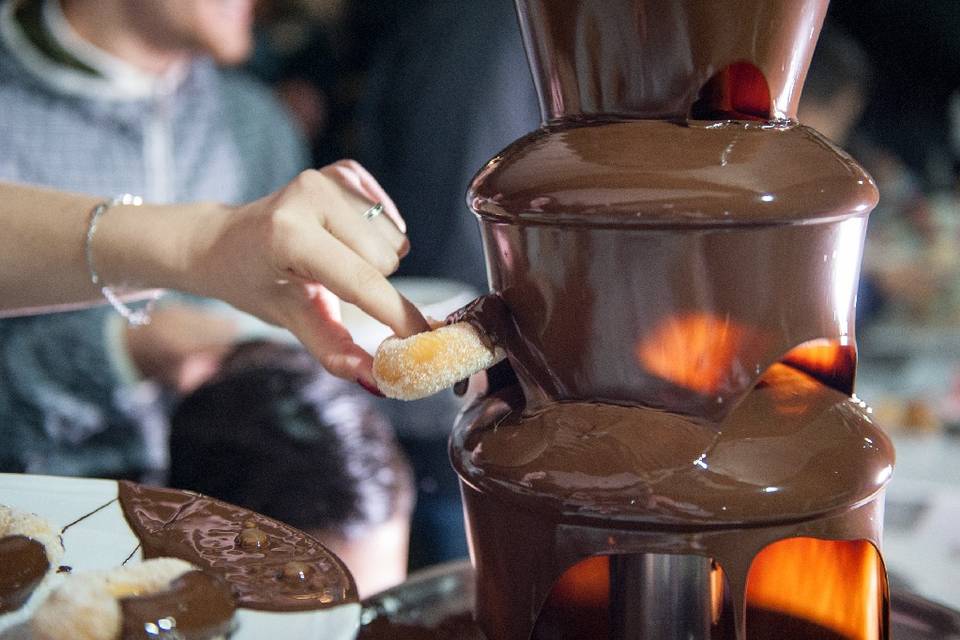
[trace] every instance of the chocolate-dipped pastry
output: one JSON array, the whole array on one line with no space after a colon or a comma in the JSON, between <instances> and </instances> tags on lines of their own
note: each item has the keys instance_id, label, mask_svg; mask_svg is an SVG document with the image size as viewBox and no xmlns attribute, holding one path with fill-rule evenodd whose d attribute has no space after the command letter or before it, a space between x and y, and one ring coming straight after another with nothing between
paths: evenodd
<instances>
[{"instance_id":1,"label":"chocolate-dipped pastry","mask_svg":"<svg viewBox=\"0 0 960 640\"><path fill-rule=\"evenodd\" d=\"M0 614L11 612L21 607L43 579L50 567L44 545L23 535L14 535L0 538Z\"/></svg>"},{"instance_id":2,"label":"chocolate-dipped pastry","mask_svg":"<svg viewBox=\"0 0 960 640\"><path fill-rule=\"evenodd\" d=\"M230 630L235 607L229 589L218 579L199 571L190 571L172 581L168 589L145 595L127 597L120 600L122 615L122 631L121 640L155 640L159 638L182 640L207 640L225 636Z\"/></svg>"},{"instance_id":3,"label":"chocolate-dipped pastry","mask_svg":"<svg viewBox=\"0 0 960 640\"><path fill-rule=\"evenodd\" d=\"M140 541L144 558L169 556L183 559L223 579L232 591L238 606L253 609L280 611L299 611L326 608L357 601L357 593L353 579L341 561L312 537L292 527L242 508L198 494L178 490L146 487L122 480L119 484L120 503L128 522ZM290 580L291 572L302 575L302 579ZM298 563L296 573L290 567L290 563Z\"/></svg>"},{"instance_id":4,"label":"chocolate-dipped pastry","mask_svg":"<svg viewBox=\"0 0 960 640\"><path fill-rule=\"evenodd\" d=\"M63 554L62 544L50 523L34 514L0 505L0 615L21 609L44 579L59 562Z\"/></svg>"},{"instance_id":5,"label":"chocolate-dipped pastry","mask_svg":"<svg viewBox=\"0 0 960 640\"><path fill-rule=\"evenodd\" d=\"M101 571L78 572L68 577L43 602L34 613L31 623L32 637L36 640L122 640L224 640L231 630L235 605L230 591L222 581L215 577L201 572L188 562L174 558L158 558Z\"/></svg>"}]
</instances>

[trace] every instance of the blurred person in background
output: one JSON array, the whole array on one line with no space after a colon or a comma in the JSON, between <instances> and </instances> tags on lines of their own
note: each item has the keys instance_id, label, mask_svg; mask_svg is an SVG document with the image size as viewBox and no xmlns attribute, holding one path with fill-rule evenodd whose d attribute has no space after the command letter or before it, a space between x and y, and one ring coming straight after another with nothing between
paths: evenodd
<instances>
[{"instance_id":1,"label":"blurred person in background","mask_svg":"<svg viewBox=\"0 0 960 640\"><path fill-rule=\"evenodd\" d=\"M376 410L371 397L349 384L325 372L307 353L297 347L257 342L237 345L224 359L217 373L182 400L172 415L170 486L197 491L247 507L313 534L342 559L354 575L361 598L393 586L405 580L410 520L414 497L412 472L384 416Z\"/></svg>"},{"instance_id":2,"label":"blurred person in background","mask_svg":"<svg viewBox=\"0 0 960 640\"><path fill-rule=\"evenodd\" d=\"M0 123L0 180L40 185L86 194L136 193L152 203L211 201L233 204L253 201L279 190L307 164L305 149L289 117L266 88L238 74L217 67L241 62L251 51L252 0L6 0L0 4L0 102L6 115ZM173 319L173 329L164 332L163 314L141 336L109 307L0 320L0 420L4 425L0 471L135 478L156 477L165 470L167 455L158 413L163 398L143 382L143 374L195 350L223 353L235 336L223 322L204 332L196 328L209 320L205 312L185 311ZM383 192L360 167L346 164L328 169L330 205L362 210ZM152 332L154 340L137 340Z\"/></svg>"}]
</instances>

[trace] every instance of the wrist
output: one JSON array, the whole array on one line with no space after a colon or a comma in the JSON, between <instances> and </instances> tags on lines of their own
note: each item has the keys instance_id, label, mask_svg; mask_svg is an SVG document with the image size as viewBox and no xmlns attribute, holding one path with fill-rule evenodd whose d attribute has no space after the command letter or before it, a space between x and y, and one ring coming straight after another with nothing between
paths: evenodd
<instances>
[{"instance_id":1,"label":"wrist","mask_svg":"<svg viewBox=\"0 0 960 640\"><path fill-rule=\"evenodd\" d=\"M197 203L184 205L144 205L137 207L119 205L105 215L96 236L93 249L101 281L107 285L131 288L167 288L200 294L197 279L199 264L228 207L213 203Z\"/></svg>"}]
</instances>

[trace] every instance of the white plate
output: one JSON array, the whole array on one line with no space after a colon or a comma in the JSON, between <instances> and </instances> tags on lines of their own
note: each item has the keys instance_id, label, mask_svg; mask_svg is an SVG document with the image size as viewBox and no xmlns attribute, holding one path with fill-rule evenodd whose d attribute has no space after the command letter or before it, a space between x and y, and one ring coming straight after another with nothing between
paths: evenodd
<instances>
[{"instance_id":1,"label":"white plate","mask_svg":"<svg viewBox=\"0 0 960 640\"><path fill-rule=\"evenodd\" d=\"M71 567L73 572L116 567L132 554L131 562L139 561L138 540L129 527L116 500L118 489L115 481L14 474L0 474L0 504L38 514L60 529L99 508L95 513L67 529L62 535L65 551L61 564ZM236 616L238 627L230 640L260 640L271 637L287 640L353 640L359 625L360 604L349 604L330 609L305 612L277 613L239 609ZM68 578L64 573L50 576L34 593L24 607L13 613L0 616L0 640L27 640L31 637L26 621L48 592Z\"/></svg>"}]
</instances>

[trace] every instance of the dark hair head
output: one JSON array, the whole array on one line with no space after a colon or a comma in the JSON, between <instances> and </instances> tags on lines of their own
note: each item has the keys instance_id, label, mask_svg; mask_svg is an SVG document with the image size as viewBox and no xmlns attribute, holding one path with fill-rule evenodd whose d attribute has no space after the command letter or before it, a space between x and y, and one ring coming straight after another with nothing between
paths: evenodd
<instances>
[{"instance_id":1,"label":"dark hair head","mask_svg":"<svg viewBox=\"0 0 960 640\"><path fill-rule=\"evenodd\" d=\"M201 492L254 510L304 529L318 529L353 538L365 529L411 509L413 496L412 474L385 418L375 409L371 398L356 386L327 374L302 348L266 342L240 344L224 361L218 375L186 397L177 407L171 420L171 486Z\"/></svg>"}]
</instances>

